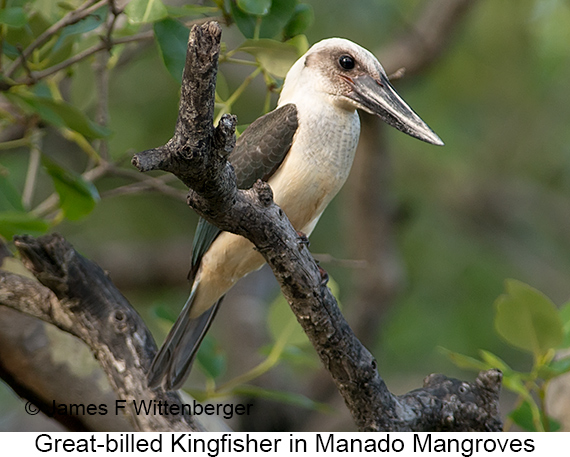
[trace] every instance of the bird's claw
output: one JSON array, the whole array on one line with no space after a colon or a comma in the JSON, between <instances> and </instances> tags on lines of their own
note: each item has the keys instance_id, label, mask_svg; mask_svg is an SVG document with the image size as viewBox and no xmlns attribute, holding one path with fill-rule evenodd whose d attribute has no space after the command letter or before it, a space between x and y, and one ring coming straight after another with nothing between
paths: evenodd
<instances>
[{"instance_id":1,"label":"bird's claw","mask_svg":"<svg viewBox=\"0 0 570 457\"><path fill-rule=\"evenodd\" d=\"M321 286L323 286L327 284L329 280L329 275L327 271L323 269L320 265L317 265L318 267L321 278Z\"/></svg>"},{"instance_id":2,"label":"bird's claw","mask_svg":"<svg viewBox=\"0 0 570 457\"><path fill-rule=\"evenodd\" d=\"M297 231L298 239L299 244L304 245L308 247L310 244L310 242L307 236L307 235L300 231Z\"/></svg>"}]
</instances>

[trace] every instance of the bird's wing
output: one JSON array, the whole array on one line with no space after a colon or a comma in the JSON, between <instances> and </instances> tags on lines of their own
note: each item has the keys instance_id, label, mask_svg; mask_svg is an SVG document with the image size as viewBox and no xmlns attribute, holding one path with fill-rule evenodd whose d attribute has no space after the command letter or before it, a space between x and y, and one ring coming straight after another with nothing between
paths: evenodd
<instances>
[{"instance_id":1,"label":"bird's wing","mask_svg":"<svg viewBox=\"0 0 570 457\"><path fill-rule=\"evenodd\" d=\"M237 141L234 149L229 159L235 169L238 188L245 189L250 187L259 179L267 180L276 170L283 161L290 148L298 125L296 107L291 104L279 108L263 116L251 124ZM223 296L206 312L194 319L189 318L195 296L195 289L193 289L181 313L155 358L149 371L148 378L149 386L155 387L162 383L170 390L177 389L183 384L190 370L198 349L223 299ZM200 218L194 239L191 270L188 278L193 282L203 256L221 231L215 226Z\"/></svg>"},{"instance_id":2,"label":"bird's wing","mask_svg":"<svg viewBox=\"0 0 570 457\"><path fill-rule=\"evenodd\" d=\"M266 181L271 177L283 161L291 146L298 125L297 110L294 104L287 104L259 118L250 125L238 139L229 159L235 170L238 188L243 189L249 188L259 179Z\"/></svg>"},{"instance_id":3,"label":"bird's wing","mask_svg":"<svg viewBox=\"0 0 570 457\"><path fill-rule=\"evenodd\" d=\"M266 181L272 176L283 161L290 148L298 125L297 110L294 104L287 104L259 118L250 125L239 138L233 151L228 158L233 166L236 174L238 188L243 189L249 188L259 179ZM200 217L194 239L192 257L192 265L189 277L192 280L197 272L202 258L220 232L218 228L201 218Z\"/></svg>"}]
</instances>

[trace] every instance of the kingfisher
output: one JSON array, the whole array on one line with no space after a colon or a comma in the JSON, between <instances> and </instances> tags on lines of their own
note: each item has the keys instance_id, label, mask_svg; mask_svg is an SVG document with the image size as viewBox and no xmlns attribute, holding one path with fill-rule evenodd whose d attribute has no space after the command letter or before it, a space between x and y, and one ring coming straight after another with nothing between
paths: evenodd
<instances>
[{"instance_id":1,"label":"kingfisher","mask_svg":"<svg viewBox=\"0 0 570 457\"><path fill-rule=\"evenodd\" d=\"M275 202L285 213L296 230L308 237L315 227L324 210L346 181L353 161L360 133L359 109L379 117L388 124L413 137L435 145L443 145L442 141L402 99L391 85L384 69L372 53L347 39L331 38L318 42L293 64L286 76L276 108L252 123L238 139L229 159L235 170L238 188L247 190L259 179L266 181L272 188ZM178 390L188 376L199 346L208 330L227 291L241 278L265 264L262 256L246 238L219 229L205 220L200 218L195 233L189 278L192 284L190 296L154 360L148 374L148 385L153 388L162 385L168 390Z\"/></svg>"}]
</instances>

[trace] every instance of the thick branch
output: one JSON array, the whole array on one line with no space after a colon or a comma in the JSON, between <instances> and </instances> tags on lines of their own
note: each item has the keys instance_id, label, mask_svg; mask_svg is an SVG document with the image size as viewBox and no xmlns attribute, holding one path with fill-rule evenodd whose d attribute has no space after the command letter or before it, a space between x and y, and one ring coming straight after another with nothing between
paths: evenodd
<instances>
[{"instance_id":1,"label":"thick branch","mask_svg":"<svg viewBox=\"0 0 570 457\"><path fill-rule=\"evenodd\" d=\"M500 430L497 405L500 375L497 371L481 375L495 380L482 387L440 377L430 378L425 387L398 398L389 392L377 371L375 359L356 337L344 319L316 263L281 209L274 204L269 184L259 181L250 190L237 191L233 170L224 158L233 144L234 118L227 116L214 131L212 124L215 82L221 30L215 23L192 28L190 35L179 116L174 137L164 146L135 155L132 163L142 171L161 169L173 173L190 188L188 203L202 216L222 229L242 235L252 241L271 267L281 286L282 291L324 364L333 378L360 430Z\"/></svg>"},{"instance_id":2,"label":"thick branch","mask_svg":"<svg viewBox=\"0 0 570 457\"><path fill-rule=\"evenodd\" d=\"M84 341L90 348L106 373L118 399L125 400L128 416L137 431L195 431L201 429L191 416L138 414L134 411L134 402L144 400L181 405L178 393L147 389L146 374L156 350L154 340L141 318L115 287L101 268L79 255L61 236L54 234L35 239L27 236L16 238L15 242L25 265L41 283L51 290L38 288L31 280L0 271L0 303L53 324Z\"/></svg>"},{"instance_id":3,"label":"thick branch","mask_svg":"<svg viewBox=\"0 0 570 457\"><path fill-rule=\"evenodd\" d=\"M40 320L5 306L0 306L0 377L14 392L34 405L47 416L73 431L124 432L135 430L123 414L116 415L111 411L105 415L87 413L81 410L71 410L65 407L70 404L88 405L89 404L114 406L117 397L109 385L105 374L98 363L89 351L88 347L75 337ZM51 291L36 281L31 281L21 276L0 271L0 304L6 298L8 289L13 299L40 300ZM61 414L62 408L66 408L65 414ZM57 300L52 292L53 300Z\"/></svg>"}]
</instances>

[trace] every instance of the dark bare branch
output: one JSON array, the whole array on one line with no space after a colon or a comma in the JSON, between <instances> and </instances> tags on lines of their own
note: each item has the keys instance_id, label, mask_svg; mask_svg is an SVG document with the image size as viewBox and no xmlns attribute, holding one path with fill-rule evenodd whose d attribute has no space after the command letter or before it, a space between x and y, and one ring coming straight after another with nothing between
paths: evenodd
<instances>
[{"instance_id":1,"label":"dark bare branch","mask_svg":"<svg viewBox=\"0 0 570 457\"><path fill-rule=\"evenodd\" d=\"M27 236L16 238L15 242L24 264L46 288L40 289L32 280L0 271L0 303L53 324L84 341L91 349L106 373L118 399L125 400L129 420L137 431L197 431L201 428L190 415L157 415L135 414L134 401L161 401L181 405L179 394L160 389L150 390L146 384L146 373L157 349L152 336L142 320L126 299L115 287L101 268L79 255L61 236L54 234L35 239Z\"/></svg>"},{"instance_id":2,"label":"dark bare branch","mask_svg":"<svg viewBox=\"0 0 570 457\"><path fill-rule=\"evenodd\" d=\"M17 395L30 402L48 417L60 423L66 428L73 431L126 432L135 430L123 414L113 414L112 409L117 398L107 381L106 375L85 344L72 335L57 329L50 324L5 306L0 306L0 377ZM42 289L49 292L47 288L36 281L28 281L17 275L5 275L0 271L0 296L5 297L4 293L7 287L11 287L12 292L19 290L34 299L41 300L45 295ZM108 406L108 414L89 414L83 409L71 410L69 404L82 405ZM16 283L25 282L25 290L21 289ZM18 299L18 292L11 297Z\"/></svg>"}]
</instances>

